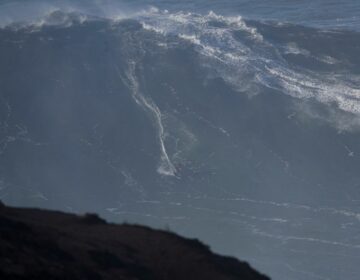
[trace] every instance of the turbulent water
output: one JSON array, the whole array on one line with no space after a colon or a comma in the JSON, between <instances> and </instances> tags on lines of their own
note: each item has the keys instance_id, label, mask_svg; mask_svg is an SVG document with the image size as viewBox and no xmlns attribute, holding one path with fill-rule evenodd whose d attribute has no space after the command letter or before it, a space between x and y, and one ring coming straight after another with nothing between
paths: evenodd
<instances>
[{"instance_id":1,"label":"turbulent water","mask_svg":"<svg viewBox=\"0 0 360 280\"><path fill-rule=\"evenodd\" d=\"M44 207L76 212L95 211L113 221L139 223L172 230L186 236L196 237L210 244L214 251L245 259L254 267L276 279L359 279L360 253L360 5L355 1L230 1L194 1L0 1L0 199L11 205Z\"/></svg>"}]
</instances>

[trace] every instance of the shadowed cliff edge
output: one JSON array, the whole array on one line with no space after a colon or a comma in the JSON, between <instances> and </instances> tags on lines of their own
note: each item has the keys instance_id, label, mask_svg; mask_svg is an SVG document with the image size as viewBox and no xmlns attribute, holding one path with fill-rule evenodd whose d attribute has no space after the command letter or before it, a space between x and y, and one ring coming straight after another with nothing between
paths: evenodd
<instances>
[{"instance_id":1,"label":"shadowed cliff edge","mask_svg":"<svg viewBox=\"0 0 360 280\"><path fill-rule=\"evenodd\" d=\"M88 214L81 216L46 210L7 207L0 202L0 279L174 279L220 279L270 279L254 270L246 263L230 257L219 256L211 252L208 247L197 240L186 239L169 232L156 230L141 226L124 224L120 225L108 223L94 214Z\"/></svg>"}]
</instances>

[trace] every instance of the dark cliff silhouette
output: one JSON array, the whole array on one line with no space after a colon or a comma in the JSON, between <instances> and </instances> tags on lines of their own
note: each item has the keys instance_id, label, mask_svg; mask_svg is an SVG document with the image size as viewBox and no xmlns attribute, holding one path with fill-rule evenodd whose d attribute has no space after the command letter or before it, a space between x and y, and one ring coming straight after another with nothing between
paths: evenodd
<instances>
[{"instance_id":1,"label":"dark cliff silhouette","mask_svg":"<svg viewBox=\"0 0 360 280\"><path fill-rule=\"evenodd\" d=\"M81 216L46 210L7 207L1 203L0 208L0 279L130 279L169 279L173 280L180 279L214 279L218 280L225 279L264 280L268 278L255 271L246 263L233 258L220 256L211 252L207 246L196 240L183 238L166 231L154 230L143 226L131 225L118 225L108 223L94 214L88 214Z\"/></svg>"}]
</instances>

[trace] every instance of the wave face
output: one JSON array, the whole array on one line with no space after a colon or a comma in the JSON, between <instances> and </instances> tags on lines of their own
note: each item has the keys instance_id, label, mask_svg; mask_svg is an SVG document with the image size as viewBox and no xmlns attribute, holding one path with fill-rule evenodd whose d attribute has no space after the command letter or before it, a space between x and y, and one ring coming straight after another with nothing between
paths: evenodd
<instances>
[{"instance_id":1,"label":"wave face","mask_svg":"<svg viewBox=\"0 0 360 280\"><path fill-rule=\"evenodd\" d=\"M253 266L276 279L356 279L360 271L356 261L360 256L360 209L359 205L360 129L360 33L353 27L341 29L335 24L332 29L324 28L329 22L304 25L301 20L285 23L278 21L259 21L254 14L245 19L228 11L218 11L213 1L192 1L169 7L165 2L157 1L161 8L140 8L125 2L117 6L107 1L100 5L71 5L67 2L35 6L18 2L26 6L28 14L12 12L15 4L5 1L2 6L9 16L1 15L0 46L0 198L11 205L46 207L76 212L95 211L114 221L129 221L159 227L167 225L180 234L200 238L211 245L214 250L249 260ZM216 12L204 11L207 2ZM231 7L232 1L225 1L224 7ZM235 13L240 6L233 5Z\"/></svg>"}]
</instances>

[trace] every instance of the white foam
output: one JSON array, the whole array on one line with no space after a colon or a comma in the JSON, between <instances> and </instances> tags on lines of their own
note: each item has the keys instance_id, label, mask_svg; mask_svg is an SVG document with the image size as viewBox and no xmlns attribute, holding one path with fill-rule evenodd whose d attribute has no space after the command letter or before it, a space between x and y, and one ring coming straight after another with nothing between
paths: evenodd
<instances>
[{"instance_id":1,"label":"white foam","mask_svg":"<svg viewBox=\"0 0 360 280\"><path fill-rule=\"evenodd\" d=\"M327 64L332 65L339 63L340 62L336 59L330 56L326 55L322 56L321 56L317 58L316 59L322 62Z\"/></svg>"},{"instance_id":2,"label":"white foam","mask_svg":"<svg viewBox=\"0 0 360 280\"><path fill-rule=\"evenodd\" d=\"M295 42L289 42L285 47L285 54L302 55L306 57L308 57L310 54L311 53L307 50L303 49L299 47L298 46Z\"/></svg>"},{"instance_id":3,"label":"white foam","mask_svg":"<svg viewBox=\"0 0 360 280\"><path fill-rule=\"evenodd\" d=\"M247 92L251 95L256 94L260 87L268 87L300 99L306 99L313 98L323 103L336 103L341 110L360 116L360 80L359 76L354 77L344 74L319 73L306 69L290 65L281 57L280 53L284 53L284 49L267 42L257 29L248 25L241 16L225 16L210 12L206 14L200 14L180 11L174 13L154 7L136 12L127 12L119 5L112 4L104 7L98 4L99 15L114 21L130 18L140 21L143 29L165 36L170 35L175 36L194 45L196 50L204 57L203 61L210 70L211 75L217 75L240 92ZM35 29L48 25L56 25L69 26L74 22L82 23L90 19L80 8L64 5L58 6L43 5L39 12L28 21ZM285 53L297 55L311 56L309 51L299 48L296 43L290 42L285 47ZM137 102L148 108L157 119L157 123L161 123L161 114L155 105L147 99L138 98ZM328 64L334 64L339 63L335 58L328 56L321 56L316 59ZM3 26L15 21L4 15L4 19L0 23ZM246 41L233 35L240 31L241 34L246 34ZM161 124L158 129L161 131ZM161 172L165 173L161 168Z\"/></svg>"},{"instance_id":4,"label":"white foam","mask_svg":"<svg viewBox=\"0 0 360 280\"><path fill-rule=\"evenodd\" d=\"M160 34L165 35L165 30L162 29L157 27L152 26L143 22L141 22L142 26L145 30L152 31Z\"/></svg>"},{"instance_id":5,"label":"white foam","mask_svg":"<svg viewBox=\"0 0 360 280\"><path fill-rule=\"evenodd\" d=\"M132 95L136 103L152 115L155 121L157 128L158 132L158 136L160 147L160 157L161 159L160 164L157 170L159 174L167 176L175 176L176 170L169 157L165 145L165 136L164 127L162 121L162 116L161 112L154 102L150 98L145 96L141 94L140 89L139 83L135 74L136 68L136 62L130 60L129 64L129 68L126 72L127 80L128 82L124 81L129 87L131 89Z\"/></svg>"},{"instance_id":6,"label":"white foam","mask_svg":"<svg viewBox=\"0 0 360 280\"><path fill-rule=\"evenodd\" d=\"M38 11L34 12L31 8L28 12L28 10L24 10L18 7L19 11L12 16L3 15L0 11L0 28L4 28L10 26L16 29L29 28L33 31L39 30L45 26L57 26L70 27L75 22L82 24L90 19L91 17L84 13L70 6L66 7L62 6L54 6L43 3L40 4ZM30 8L25 5L28 9Z\"/></svg>"},{"instance_id":7,"label":"white foam","mask_svg":"<svg viewBox=\"0 0 360 280\"><path fill-rule=\"evenodd\" d=\"M265 68L272 77L271 84L265 83L266 85L280 90L296 98L314 98L324 103L336 103L342 110L359 115L360 113L360 89L354 87L348 83L341 77L335 77L327 75L319 75L315 73L306 73L296 72L288 68L276 66L272 68L266 66ZM262 75L266 75L265 71Z\"/></svg>"},{"instance_id":8,"label":"white foam","mask_svg":"<svg viewBox=\"0 0 360 280\"><path fill-rule=\"evenodd\" d=\"M206 15L180 12L172 14L162 12L158 10L148 18L144 15L145 27L164 35L176 35L180 38L189 42L196 46L199 52L208 59L206 64L213 72L221 77L239 91L252 91L252 94L256 92L259 85L275 89L296 98L305 99L313 98L323 103L336 103L341 110L355 114L360 116L360 88L359 77L337 76L327 73L321 74L305 69L295 68L288 64L281 57L277 48L264 40L263 36L254 27L249 27L241 17L225 17L211 12ZM234 38L234 31L238 30L248 33L257 45L254 49ZM310 57L311 53L307 50L299 48L296 43L292 42L286 46L285 53ZM328 64L336 64L337 60L327 55L316 59ZM220 27L215 27L210 23L215 20L221 23Z\"/></svg>"}]
</instances>

